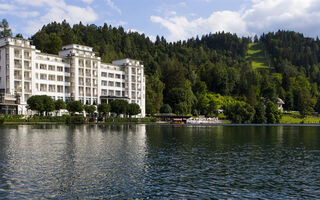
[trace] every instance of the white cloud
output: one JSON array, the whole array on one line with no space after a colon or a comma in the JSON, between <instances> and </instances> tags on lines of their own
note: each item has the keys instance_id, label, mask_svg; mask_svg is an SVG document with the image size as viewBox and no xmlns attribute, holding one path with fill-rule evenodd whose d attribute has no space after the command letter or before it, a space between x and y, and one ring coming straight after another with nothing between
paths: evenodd
<instances>
[{"instance_id":1,"label":"white cloud","mask_svg":"<svg viewBox=\"0 0 320 200\"><path fill-rule=\"evenodd\" d=\"M116 6L112 0L106 0L107 5L112 9L119 13L120 15L122 13L120 9Z\"/></svg>"},{"instance_id":2,"label":"white cloud","mask_svg":"<svg viewBox=\"0 0 320 200\"><path fill-rule=\"evenodd\" d=\"M182 40L194 36L211 32L221 31L236 32L241 32L242 34L246 34L246 26L244 21L240 17L239 13L230 11L223 11L219 12L215 12L208 18L198 18L194 20L189 21L186 17L173 17L168 19L164 19L160 17L156 16L151 16L151 21L159 23L168 29L170 33L167 40L171 41Z\"/></svg>"},{"instance_id":3,"label":"white cloud","mask_svg":"<svg viewBox=\"0 0 320 200\"><path fill-rule=\"evenodd\" d=\"M66 20L68 23L73 24L81 22L86 23L90 23L96 21L98 17L94 10L90 7L82 7L66 4L63 0L51 1L46 1L36 0L36 3L29 3L32 1L22 0L16 0L23 4L26 4L32 6L43 6L47 10L45 15L43 15L35 19L30 19L32 20L27 21L27 25L24 29L24 32L29 35L33 34L37 31L44 25L54 21L59 22Z\"/></svg>"},{"instance_id":4,"label":"white cloud","mask_svg":"<svg viewBox=\"0 0 320 200\"><path fill-rule=\"evenodd\" d=\"M238 11L232 11L226 10L214 12L207 18L203 18L201 17L191 20L184 16L170 16L164 15L164 17L156 16L151 16L150 19L152 22L159 23L169 31L168 39L171 41L181 40L211 32L223 31L235 33L242 35L253 35L257 33L259 34L263 32L275 31L279 29L286 29L298 31L306 33L311 36L320 35L320 21L318 20L320 17L320 1L316 0L251 0L252 4L249 8L245 8Z\"/></svg>"},{"instance_id":5,"label":"white cloud","mask_svg":"<svg viewBox=\"0 0 320 200\"><path fill-rule=\"evenodd\" d=\"M17 9L16 8L16 6L9 4L0 4L0 10L8 10L9 11Z\"/></svg>"},{"instance_id":6,"label":"white cloud","mask_svg":"<svg viewBox=\"0 0 320 200\"><path fill-rule=\"evenodd\" d=\"M95 0L81 0L85 3L86 3L90 4Z\"/></svg>"},{"instance_id":7,"label":"white cloud","mask_svg":"<svg viewBox=\"0 0 320 200\"><path fill-rule=\"evenodd\" d=\"M14 16L22 18L35 17L39 15L39 13L35 11L25 11L25 10L20 8L17 6L10 4L0 4L0 14L3 15L14 15Z\"/></svg>"}]
</instances>

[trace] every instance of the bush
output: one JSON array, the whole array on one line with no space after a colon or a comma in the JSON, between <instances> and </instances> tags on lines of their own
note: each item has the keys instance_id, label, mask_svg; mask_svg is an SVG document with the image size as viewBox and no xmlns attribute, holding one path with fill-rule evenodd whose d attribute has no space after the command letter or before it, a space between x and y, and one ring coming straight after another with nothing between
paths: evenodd
<instances>
[{"instance_id":1,"label":"bush","mask_svg":"<svg viewBox=\"0 0 320 200\"><path fill-rule=\"evenodd\" d=\"M1 126L4 122L5 121L4 118L0 118L0 124Z\"/></svg>"},{"instance_id":2,"label":"bush","mask_svg":"<svg viewBox=\"0 0 320 200\"><path fill-rule=\"evenodd\" d=\"M27 120L29 122L65 122L66 116L67 115L59 116L44 116L34 115Z\"/></svg>"},{"instance_id":3,"label":"bush","mask_svg":"<svg viewBox=\"0 0 320 200\"><path fill-rule=\"evenodd\" d=\"M230 104L225 107L225 114L229 120L230 120L234 123L250 123L254 120L253 119L255 112L254 108L245 102L241 101L237 101L237 102Z\"/></svg>"},{"instance_id":4,"label":"bush","mask_svg":"<svg viewBox=\"0 0 320 200\"><path fill-rule=\"evenodd\" d=\"M9 114L7 115L1 115L0 117L4 119L4 121L9 122L23 122L25 121L24 116L25 115L13 115Z\"/></svg>"},{"instance_id":5,"label":"bush","mask_svg":"<svg viewBox=\"0 0 320 200\"><path fill-rule=\"evenodd\" d=\"M113 122L114 123L141 123L156 122L157 120L156 118L152 117L150 118L107 118L106 117L105 122L109 123Z\"/></svg>"},{"instance_id":6,"label":"bush","mask_svg":"<svg viewBox=\"0 0 320 200\"><path fill-rule=\"evenodd\" d=\"M82 115L74 115L72 116L67 116L65 119L65 123L68 124L84 124L85 122L85 117Z\"/></svg>"}]
</instances>

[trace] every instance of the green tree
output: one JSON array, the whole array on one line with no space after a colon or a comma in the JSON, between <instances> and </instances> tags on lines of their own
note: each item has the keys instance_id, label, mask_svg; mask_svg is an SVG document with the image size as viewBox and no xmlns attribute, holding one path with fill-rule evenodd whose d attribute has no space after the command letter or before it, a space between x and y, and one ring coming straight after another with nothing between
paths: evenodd
<instances>
[{"instance_id":1,"label":"green tree","mask_svg":"<svg viewBox=\"0 0 320 200\"><path fill-rule=\"evenodd\" d=\"M218 112L218 106L217 102L213 99L212 98L209 102L207 110L207 112L206 116L210 117L217 116Z\"/></svg>"},{"instance_id":2,"label":"green tree","mask_svg":"<svg viewBox=\"0 0 320 200\"><path fill-rule=\"evenodd\" d=\"M116 113L118 117L121 114L126 114L127 107L128 103L126 100L121 100L117 99L110 102L111 109L111 112Z\"/></svg>"},{"instance_id":3,"label":"green tree","mask_svg":"<svg viewBox=\"0 0 320 200\"><path fill-rule=\"evenodd\" d=\"M93 105L84 105L84 108L85 112L89 114L90 116L91 118L96 110L96 107Z\"/></svg>"},{"instance_id":4,"label":"green tree","mask_svg":"<svg viewBox=\"0 0 320 200\"><path fill-rule=\"evenodd\" d=\"M163 104L160 109L160 113L172 113L172 109L170 105L168 104Z\"/></svg>"},{"instance_id":5,"label":"green tree","mask_svg":"<svg viewBox=\"0 0 320 200\"><path fill-rule=\"evenodd\" d=\"M49 36L49 40L50 42L48 44L48 52L52 54L58 54L58 53L61 49L62 45L62 41L60 37L55 33L51 33Z\"/></svg>"},{"instance_id":6,"label":"green tree","mask_svg":"<svg viewBox=\"0 0 320 200\"><path fill-rule=\"evenodd\" d=\"M174 110L176 114L188 114L189 112L188 104L185 102L180 102L174 105Z\"/></svg>"},{"instance_id":7,"label":"green tree","mask_svg":"<svg viewBox=\"0 0 320 200\"><path fill-rule=\"evenodd\" d=\"M132 115L137 115L141 113L141 110L139 105L134 103L132 104L128 104L127 107L126 112L130 117L130 119Z\"/></svg>"},{"instance_id":8,"label":"green tree","mask_svg":"<svg viewBox=\"0 0 320 200\"><path fill-rule=\"evenodd\" d=\"M99 115L104 117L109 113L111 109L110 104L104 103L100 104L99 104L97 108Z\"/></svg>"},{"instance_id":9,"label":"green tree","mask_svg":"<svg viewBox=\"0 0 320 200\"><path fill-rule=\"evenodd\" d=\"M316 99L312 98L312 97L309 91L305 90L301 90L298 95L298 110L301 116L304 117L309 114L313 112L314 111L313 107L314 108L316 104Z\"/></svg>"},{"instance_id":10,"label":"green tree","mask_svg":"<svg viewBox=\"0 0 320 200\"><path fill-rule=\"evenodd\" d=\"M36 111L41 115L43 115L44 110L44 106L41 98L39 97L41 96L36 95L34 96L30 96L32 97L28 98L27 102L28 106L28 109Z\"/></svg>"},{"instance_id":11,"label":"green tree","mask_svg":"<svg viewBox=\"0 0 320 200\"><path fill-rule=\"evenodd\" d=\"M11 36L12 36L12 33L10 27L9 29L9 24L7 20L6 19L2 19L1 23L0 24L0 38Z\"/></svg>"},{"instance_id":12,"label":"green tree","mask_svg":"<svg viewBox=\"0 0 320 200\"><path fill-rule=\"evenodd\" d=\"M159 78L155 75L156 76L147 76L146 91L146 112L149 114L159 113L160 107L163 101L163 95L164 85Z\"/></svg>"},{"instance_id":13,"label":"green tree","mask_svg":"<svg viewBox=\"0 0 320 200\"><path fill-rule=\"evenodd\" d=\"M57 110L66 109L66 105L64 101L60 99L58 100L56 100L55 103L55 110Z\"/></svg>"},{"instance_id":14,"label":"green tree","mask_svg":"<svg viewBox=\"0 0 320 200\"><path fill-rule=\"evenodd\" d=\"M68 102L66 107L70 114L70 115L74 115L77 112L81 113L82 112L84 108L83 104L79 101L72 101Z\"/></svg>"},{"instance_id":15,"label":"green tree","mask_svg":"<svg viewBox=\"0 0 320 200\"><path fill-rule=\"evenodd\" d=\"M268 101L266 104L266 111L265 111L266 113L267 123L272 124L276 123L280 123L280 120L282 116L282 113L281 112L276 105L272 101Z\"/></svg>"},{"instance_id":16,"label":"green tree","mask_svg":"<svg viewBox=\"0 0 320 200\"><path fill-rule=\"evenodd\" d=\"M51 112L55 110L55 104L54 100L50 97L46 95L36 95L31 97L27 100L28 108L29 109L38 111L40 115L44 115L43 114L45 111L47 116L48 115L50 111Z\"/></svg>"},{"instance_id":17,"label":"green tree","mask_svg":"<svg viewBox=\"0 0 320 200\"><path fill-rule=\"evenodd\" d=\"M253 120L255 112L254 108L250 105L245 102L241 101L236 101L235 103L231 103L226 106L224 110L227 117L229 119L234 123L251 123Z\"/></svg>"},{"instance_id":18,"label":"green tree","mask_svg":"<svg viewBox=\"0 0 320 200\"><path fill-rule=\"evenodd\" d=\"M259 102L254 108L255 109L255 113L253 123L262 124L266 123L267 122L265 108L265 104L264 106L263 102Z\"/></svg>"}]
</instances>

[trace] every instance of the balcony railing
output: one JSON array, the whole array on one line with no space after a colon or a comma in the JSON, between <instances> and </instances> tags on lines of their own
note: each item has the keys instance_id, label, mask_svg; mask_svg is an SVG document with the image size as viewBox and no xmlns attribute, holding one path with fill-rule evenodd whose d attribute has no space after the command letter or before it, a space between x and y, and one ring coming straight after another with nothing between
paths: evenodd
<instances>
[{"instance_id":1,"label":"balcony railing","mask_svg":"<svg viewBox=\"0 0 320 200\"><path fill-rule=\"evenodd\" d=\"M20 64L16 64L13 66L17 69L22 69L22 65Z\"/></svg>"},{"instance_id":2,"label":"balcony railing","mask_svg":"<svg viewBox=\"0 0 320 200\"><path fill-rule=\"evenodd\" d=\"M22 58L22 55L20 54L14 54L14 57L20 59Z\"/></svg>"},{"instance_id":3,"label":"balcony railing","mask_svg":"<svg viewBox=\"0 0 320 200\"><path fill-rule=\"evenodd\" d=\"M24 58L25 59L26 59L30 60L31 58L31 56L30 55L26 55L25 53Z\"/></svg>"}]
</instances>

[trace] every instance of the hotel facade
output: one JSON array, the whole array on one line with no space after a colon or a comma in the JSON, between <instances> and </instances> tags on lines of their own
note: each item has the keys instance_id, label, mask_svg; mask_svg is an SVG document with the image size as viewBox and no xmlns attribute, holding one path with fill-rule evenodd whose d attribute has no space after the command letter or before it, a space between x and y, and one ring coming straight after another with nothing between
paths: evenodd
<instances>
[{"instance_id":1,"label":"hotel facade","mask_svg":"<svg viewBox=\"0 0 320 200\"><path fill-rule=\"evenodd\" d=\"M28 114L27 103L28 98L34 95L47 95L56 100L60 99L66 102L74 100L90 105L95 105L106 102L107 103L114 99L124 99L131 103L135 103L139 105L141 109L141 113L139 117L145 117L145 84L144 67L141 61L130 59L115 60L110 64L101 62L101 58L96 55L92 47L82 45L74 44L63 46L58 55L46 54L38 50L27 40L19 38L6 37L0 39L0 112L3 114Z\"/></svg>"}]
</instances>

